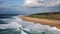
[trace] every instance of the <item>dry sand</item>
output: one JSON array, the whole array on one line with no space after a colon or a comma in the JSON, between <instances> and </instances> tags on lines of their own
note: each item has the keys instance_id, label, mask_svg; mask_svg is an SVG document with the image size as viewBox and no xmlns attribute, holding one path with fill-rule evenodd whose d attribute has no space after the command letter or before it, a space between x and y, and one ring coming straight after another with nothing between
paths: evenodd
<instances>
[{"instance_id":1,"label":"dry sand","mask_svg":"<svg viewBox=\"0 0 60 34\"><path fill-rule=\"evenodd\" d=\"M60 29L60 20L55 20L43 19L34 18L25 16L23 16L18 18L21 18L26 21L34 22L35 23L39 23L43 25L55 26L56 27Z\"/></svg>"}]
</instances>

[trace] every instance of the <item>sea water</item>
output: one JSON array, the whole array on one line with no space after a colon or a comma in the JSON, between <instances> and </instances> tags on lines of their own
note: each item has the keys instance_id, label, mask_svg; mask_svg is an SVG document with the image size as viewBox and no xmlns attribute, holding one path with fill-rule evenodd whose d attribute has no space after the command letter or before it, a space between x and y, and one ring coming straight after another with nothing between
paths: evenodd
<instances>
[{"instance_id":1,"label":"sea water","mask_svg":"<svg viewBox=\"0 0 60 34\"><path fill-rule=\"evenodd\" d=\"M25 21L20 18L17 17L19 16L14 16L10 18L8 18L0 19L0 34L60 34L60 30L55 27L51 27L46 25L42 25L37 23L37 24L32 23L34 22L29 22Z\"/></svg>"}]
</instances>

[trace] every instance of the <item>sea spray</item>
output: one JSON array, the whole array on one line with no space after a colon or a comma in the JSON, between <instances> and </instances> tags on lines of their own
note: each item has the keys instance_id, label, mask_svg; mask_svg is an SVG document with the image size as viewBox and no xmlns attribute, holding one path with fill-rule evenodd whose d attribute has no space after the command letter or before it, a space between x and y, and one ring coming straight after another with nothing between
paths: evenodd
<instances>
[{"instance_id":1,"label":"sea spray","mask_svg":"<svg viewBox=\"0 0 60 34\"><path fill-rule=\"evenodd\" d=\"M21 31L21 34L29 34L23 31Z\"/></svg>"},{"instance_id":2,"label":"sea spray","mask_svg":"<svg viewBox=\"0 0 60 34\"><path fill-rule=\"evenodd\" d=\"M0 19L0 20L5 21L3 22L7 24L0 24L0 34L21 34L21 31L22 25L18 24L20 23L15 22L13 18L8 18L4 19Z\"/></svg>"},{"instance_id":3,"label":"sea spray","mask_svg":"<svg viewBox=\"0 0 60 34\"><path fill-rule=\"evenodd\" d=\"M18 25L20 24L13 22L15 23L11 22L13 23L5 24L0 24L0 34L20 34L21 32L21 28L20 30L21 26L22 25Z\"/></svg>"},{"instance_id":4,"label":"sea spray","mask_svg":"<svg viewBox=\"0 0 60 34\"><path fill-rule=\"evenodd\" d=\"M8 23L10 24L0 24L0 29L17 29L17 30L22 26L20 24L13 22Z\"/></svg>"},{"instance_id":5,"label":"sea spray","mask_svg":"<svg viewBox=\"0 0 60 34\"><path fill-rule=\"evenodd\" d=\"M22 20L21 18L18 18L18 16L15 16L11 18L1 19L0 20L5 21L5 23L7 23L7 24L0 24L0 29L8 29L9 30L9 29L13 29L13 31L9 31L11 34L18 34L18 33L20 34L21 33L21 34L60 34L60 31L58 29L56 29L54 27L51 27L46 25L41 25L41 24L35 24L33 22L27 22L27 21ZM6 33L6 31L5 32L6 34L9 34L7 30L7 33ZM12 32L14 32L12 33ZM19 33L19 32L21 32ZM4 33L3 34L4 34Z\"/></svg>"},{"instance_id":6,"label":"sea spray","mask_svg":"<svg viewBox=\"0 0 60 34\"><path fill-rule=\"evenodd\" d=\"M60 31L57 30L55 29L55 30L53 29L54 27L51 27L46 25L41 25L41 24L34 24L33 22L28 22L23 20L21 18L15 17L14 20L17 23L21 24L22 25L22 30L23 30L23 32L27 33L27 34L37 34L38 33L38 34L59 34ZM48 32L48 31L50 31ZM58 32L57 31L58 31ZM50 33L49 33L50 32ZM55 33L56 32L56 33Z\"/></svg>"}]
</instances>

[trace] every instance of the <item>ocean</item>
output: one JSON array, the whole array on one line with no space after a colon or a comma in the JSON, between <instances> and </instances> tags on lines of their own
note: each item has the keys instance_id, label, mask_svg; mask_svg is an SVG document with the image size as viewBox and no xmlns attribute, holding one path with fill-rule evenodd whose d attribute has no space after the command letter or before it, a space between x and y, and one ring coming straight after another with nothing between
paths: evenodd
<instances>
[{"instance_id":1,"label":"ocean","mask_svg":"<svg viewBox=\"0 0 60 34\"><path fill-rule=\"evenodd\" d=\"M14 14L15 15L11 14L12 15L9 14L5 15L7 14L3 15L0 15L0 34L60 34L60 30L55 27L51 27L46 25L42 25L37 23L37 24L32 23L34 22L29 22L25 21L20 18L18 18L18 16L22 16L24 15L20 15Z\"/></svg>"}]
</instances>

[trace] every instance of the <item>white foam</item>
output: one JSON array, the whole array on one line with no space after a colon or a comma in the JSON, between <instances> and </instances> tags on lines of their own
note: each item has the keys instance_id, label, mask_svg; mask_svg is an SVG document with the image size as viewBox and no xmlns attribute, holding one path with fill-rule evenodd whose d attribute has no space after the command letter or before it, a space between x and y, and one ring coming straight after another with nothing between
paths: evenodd
<instances>
[{"instance_id":1,"label":"white foam","mask_svg":"<svg viewBox=\"0 0 60 34\"><path fill-rule=\"evenodd\" d=\"M23 31L21 31L21 34L28 34Z\"/></svg>"},{"instance_id":2,"label":"white foam","mask_svg":"<svg viewBox=\"0 0 60 34\"><path fill-rule=\"evenodd\" d=\"M45 31L46 33L47 34L60 34L60 30L55 27L51 27L46 25L36 24L35 24L32 22L23 21L21 18L15 17L11 17L13 18L3 19L1 20L8 22L8 24L0 24L0 29L11 29L20 30L20 27L22 29L22 33L20 34L29 34L23 31L24 30L28 32L32 31L30 32L34 31L41 32Z\"/></svg>"},{"instance_id":3,"label":"white foam","mask_svg":"<svg viewBox=\"0 0 60 34\"><path fill-rule=\"evenodd\" d=\"M20 30L18 29L23 27L19 24L14 22L13 22L8 23L10 24L0 24L0 29L11 29Z\"/></svg>"}]
</instances>

